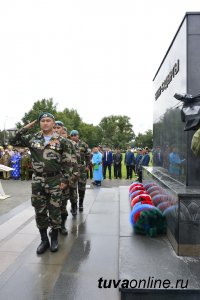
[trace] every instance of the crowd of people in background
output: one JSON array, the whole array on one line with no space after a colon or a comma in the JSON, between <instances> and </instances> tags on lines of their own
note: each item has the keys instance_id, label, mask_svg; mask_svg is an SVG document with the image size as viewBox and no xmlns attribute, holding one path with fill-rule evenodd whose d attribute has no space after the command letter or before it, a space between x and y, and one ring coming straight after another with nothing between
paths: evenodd
<instances>
[{"instance_id":1,"label":"crowd of people in background","mask_svg":"<svg viewBox=\"0 0 200 300\"><path fill-rule=\"evenodd\" d=\"M101 171L102 173L102 180L93 180L95 185L101 185L100 181L106 179L106 175L108 172L108 177L111 181L112 177L112 166L114 170L114 179L122 179L122 163L124 162L126 169L126 179L132 180L136 175L139 181L142 181L142 166L148 166L150 161L149 151L148 147L142 148L144 149L139 148L135 150L130 147L128 147L123 160L123 156L121 150L117 148L113 152L109 146L103 147L99 145L98 147L94 147L93 151L91 155L92 157L94 152L96 157L98 152L98 162L95 163L92 159L91 162L91 167L95 173L98 169L98 179L99 177L99 166L102 165ZM95 179L95 175L94 178Z\"/></svg>"},{"instance_id":2,"label":"crowd of people in background","mask_svg":"<svg viewBox=\"0 0 200 300\"><path fill-rule=\"evenodd\" d=\"M107 178L112 179L112 173L115 179L122 179L122 163L126 166L126 178L131 180L136 176L140 182L142 177L141 171L143 166L148 166L150 161L149 151L148 147L132 149L129 145L124 155L122 150L118 148L112 150L108 145L104 146L99 145L90 149L90 166L87 175L87 179L93 179L94 169L97 174L97 164L94 162L93 155L97 156L96 152L102 154L97 158L102 162L98 162L99 166L101 165L100 169L102 174L101 179L98 175L97 185L101 185L101 181ZM16 180L31 180L33 172L31 162L30 152L28 148L15 148L10 145L6 146L0 146L0 164L10 167L14 170L8 172L6 171L0 172L0 178L7 180L11 179ZM184 168L185 158L179 154L176 147L166 147L163 150L159 145L152 150L152 164L157 167L163 167L172 175L178 178L184 173Z\"/></svg>"},{"instance_id":3,"label":"crowd of people in background","mask_svg":"<svg viewBox=\"0 0 200 300\"><path fill-rule=\"evenodd\" d=\"M9 167L13 169L12 171L4 171L0 173L0 176L5 180L13 179L14 180L30 180L32 177L32 167L30 153L28 148L14 148L10 145L8 146L0 146L0 164Z\"/></svg>"},{"instance_id":4,"label":"crowd of people in background","mask_svg":"<svg viewBox=\"0 0 200 300\"><path fill-rule=\"evenodd\" d=\"M113 150L108 145L104 146L99 145L90 150L90 166L87 175L87 179L93 179L94 168L95 164L92 160L93 155L98 152L101 154L102 176L101 181L107 177L112 180L112 173L115 179L122 179L122 164L126 165L126 175L125 179L133 179L136 175L140 181L141 177L141 172L142 166L148 166L150 161L149 151L148 147L132 149L129 145L124 155L122 150L118 148ZM0 178L7 180L11 179L16 180L31 180L33 171L32 168L30 152L28 148L15 148L10 145L6 146L0 146L0 164L10 167L14 170L8 172L4 171L0 172ZM179 178L184 171L185 159L177 151L176 147L167 147L163 150L159 145L152 150L152 164L157 167L163 167L172 175Z\"/></svg>"},{"instance_id":5,"label":"crowd of people in background","mask_svg":"<svg viewBox=\"0 0 200 300\"><path fill-rule=\"evenodd\" d=\"M90 148L90 166L87 175L87 179L93 179L95 173L101 174L101 177L97 176L99 180L94 180L94 185L101 185L101 181L105 179L108 172L108 179L112 179L112 173L115 179L122 179L122 164L126 165L126 179L131 179L137 175L139 180L141 176L141 170L143 165L148 166L150 159L149 154L149 150L147 147L143 148L132 149L129 145L123 157L123 152L121 149L117 148L113 150L107 145L104 147L100 145ZM16 180L30 180L32 177L32 168L30 152L28 148L15 148L10 145L6 146L0 146L0 164L10 167L14 170L10 171L6 171L0 172L0 178L7 180L11 179ZM98 163L95 163L95 160L98 156Z\"/></svg>"},{"instance_id":6,"label":"crowd of people in background","mask_svg":"<svg viewBox=\"0 0 200 300\"><path fill-rule=\"evenodd\" d=\"M142 166L148 166L150 161L149 151L148 147L133 149L128 145L127 150L124 155L122 150L118 148L112 150L108 145L104 146L99 145L90 149L90 166L87 175L87 179L93 179L94 169L95 164L92 160L94 153L101 153L101 161L102 177L100 182L107 177L112 180L112 173L115 179L122 179L122 163L126 166L126 178L131 180L137 175L139 182L141 179L141 174ZM31 180L33 171L32 168L30 152L28 148L15 148L10 145L6 146L0 146L0 164L10 167L14 170L8 172L6 171L0 172L0 178L7 180L11 179L16 180ZM165 168L170 174L178 178L184 173L184 168L185 158L178 152L176 147L166 147L163 150L159 145L152 150L152 162L153 166Z\"/></svg>"}]
</instances>

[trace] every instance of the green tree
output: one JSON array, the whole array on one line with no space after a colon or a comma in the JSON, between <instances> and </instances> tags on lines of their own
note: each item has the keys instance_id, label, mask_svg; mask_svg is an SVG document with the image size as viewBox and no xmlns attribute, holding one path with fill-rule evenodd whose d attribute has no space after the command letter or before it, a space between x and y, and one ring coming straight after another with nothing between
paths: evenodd
<instances>
[{"instance_id":1,"label":"green tree","mask_svg":"<svg viewBox=\"0 0 200 300\"><path fill-rule=\"evenodd\" d=\"M135 139L135 143L134 143L136 147L149 147L151 149L153 146L153 135L152 130L148 129L150 130L147 130L144 134L140 133L139 132Z\"/></svg>"},{"instance_id":2,"label":"green tree","mask_svg":"<svg viewBox=\"0 0 200 300\"><path fill-rule=\"evenodd\" d=\"M116 116L112 115L108 117L104 117L99 124L99 125L102 130L103 135L103 139L102 142L111 146L116 147L124 148L132 141L135 136L134 132L132 128L132 124L130 122L130 118L127 116L122 116L120 115Z\"/></svg>"},{"instance_id":3,"label":"green tree","mask_svg":"<svg viewBox=\"0 0 200 300\"><path fill-rule=\"evenodd\" d=\"M67 126L68 130L69 131L75 129L80 130L82 122L81 118L76 110L72 109L65 108L63 111L57 111L57 104L54 104L53 99L51 98L49 99L44 99L36 101L30 111L26 113L22 119L22 121L17 123L17 128L20 128L24 125L38 118L39 114L43 112L48 112L52 113L55 117L56 120L59 120L63 122L66 128ZM38 131L39 127L37 126L38 127L34 127L33 132Z\"/></svg>"},{"instance_id":4,"label":"green tree","mask_svg":"<svg viewBox=\"0 0 200 300\"><path fill-rule=\"evenodd\" d=\"M61 121L63 122L65 127L67 127L68 132L69 132L74 129L80 131L82 124L82 120L77 111L77 110L65 108L61 113L60 111L56 113L56 119Z\"/></svg>"},{"instance_id":5,"label":"green tree","mask_svg":"<svg viewBox=\"0 0 200 300\"><path fill-rule=\"evenodd\" d=\"M81 124L80 135L81 139L83 139L89 146L91 148L95 145L101 144L103 135L102 130L99 126L95 126L92 124L83 123Z\"/></svg>"},{"instance_id":6,"label":"green tree","mask_svg":"<svg viewBox=\"0 0 200 300\"><path fill-rule=\"evenodd\" d=\"M29 112L25 113L24 117L22 118L22 122L19 122L15 125L17 125L17 128L21 128L23 125L27 124L32 121L38 118L39 114L43 112L48 112L54 114L52 115L56 115L57 111L56 106L57 108L57 104L54 104L52 98L48 98L50 99L45 99L39 100L35 102L34 103L32 108ZM38 131L39 127L40 126L36 126L30 131L34 132Z\"/></svg>"},{"instance_id":7,"label":"green tree","mask_svg":"<svg viewBox=\"0 0 200 300\"><path fill-rule=\"evenodd\" d=\"M17 123L17 127L20 128L24 125L38 118L39 114L42 112L49 112L54 115L56 120L59 120L63 122L65 127L67 127L69 133L73 129L77 129L80 133L80 137L87 142L90 147L94 145L102 144L109 144L110 146L124 148L134 139L135 135L132 128L132 124L130 122L130 118L126 116L111 116L103 118L98 126L91 124L84 123L81 118L77 111L77 110L65 108L63 111L57 111L57 104L54 104L53 99L51 98L49 99L44 99L36 101L33 105L32 109L24 115L21 122ZM39 126L37 126L32 129L32 132L35 132L39 130Z\"/></svg>"},{"instance_id":8,"label":"green tree","mask_svg":"<svg viewBox=\"0 0 200 300\"><path fill-rule=\"evenodd\" d=\"M1 131L0 129L0 145L1 147L4 143L4 131Z\"/></svg>"}]
</instances>

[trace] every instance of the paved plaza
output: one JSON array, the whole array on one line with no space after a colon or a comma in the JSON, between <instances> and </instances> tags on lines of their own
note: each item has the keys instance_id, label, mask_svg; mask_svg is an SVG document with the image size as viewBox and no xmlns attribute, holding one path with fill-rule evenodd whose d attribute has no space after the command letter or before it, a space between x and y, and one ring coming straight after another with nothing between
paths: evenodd
<instances>
[{"instance_id":1,"label":"paved plaza","mask_svg":"<svg viewBox=\"0 0 200 300\"><path fill-rule=\"evenodd\" d=\"M0 201L0 299L7 300L14 299L18 300L59 299L67 299L72 300L85 299L120 299L120 293L118 288L98 288L99 278L118 280L147 278L151 276L163 279L169 278L173 283L179 278L190 281L188 288L199 288L200 258L178 257L173 250L166 236L154 238L143 236L135 235L129 221L129 215L130 209L128 201L128 189L129 181L105 180L102 187L91 187L89 181L86 195L84 212L73 218L70 213L67 223L69 233L67 237L59 236L60 248L56 254L49 251L42 255L36 256L36 248L40 241L40 237L34 221L34 211L30 203L30 182L12 181L3 181L2 184L6 193L12 197Z\"/></svg>"}]
</instances>

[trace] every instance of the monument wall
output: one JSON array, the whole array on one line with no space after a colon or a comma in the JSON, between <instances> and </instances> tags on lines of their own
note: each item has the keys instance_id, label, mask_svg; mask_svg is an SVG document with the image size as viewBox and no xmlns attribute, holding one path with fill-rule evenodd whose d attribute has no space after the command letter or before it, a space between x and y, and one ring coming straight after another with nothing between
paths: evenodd
<instances>
[{"instance_id":1,"label":"monument wall","mask_svg":"<svg viewBox=\"0 0 200 300\"><path fill-rule=\"evenodd\" d=\"M186 13L186 14L153 80L155 95L154 101L153 132L154 147L161 158L161 163L159 167L155 160L153 167L144 167L143 172L143 181L154 182L161 188L162 193L168 195L169 199L164 212L167 220L167 231L168 237L174 249L178 255L200 256L200 158L195 157L191 149L191 140L195 131L184 131L185 124L181 121L181 113L182 103L174 98L175 93L183 94L188 93L194 95L200 94L200 12L195 13Z\"/></svg>"},{"instance_id":2,"label":"monument wall","mask_svg":"<svg viewBox=\"0 0 200 300\"><path fill-rule=\"evenodd\" d=\"M163 157L163 167L172 177L185 185L196 186L200 186L200 160L194 156L190 148L192 136L195 132L184 132L184 124L181 120L181 112L182 102L177 100L173 97L176 92L181 94L188 93L195 95L200 93L200 84L199 80L200 76L200 13L187 13L182 22L163 60L153 80L155 93L154 104L153 128L154 142L154 148L160 145ZM180 162L179 166L170 163L169 156L172 152L176 153L177 158Z\"/></svg>"}]
</instances>

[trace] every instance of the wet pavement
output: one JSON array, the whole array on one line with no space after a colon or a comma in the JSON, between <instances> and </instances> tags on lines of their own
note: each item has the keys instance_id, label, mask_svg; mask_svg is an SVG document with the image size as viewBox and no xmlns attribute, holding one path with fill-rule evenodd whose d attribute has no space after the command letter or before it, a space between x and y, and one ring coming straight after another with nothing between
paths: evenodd
<instances>
[{"instance_id":1,"label":"wet pavement","mask_svg":"<svg viewBox=\"0 0 200 300\"><path fill-rule=\"evenodd\" d=\"M9 212L14 208L25 202L30 199L31 193L31 181L11 180L1 180L1 183L5 193L10 196L10 197L4 200L0 200L0 216Z\"/></svg>"},{"instance_id":2,"label":"wet pavement","mask_svg":"<svg viewBox=\"0 0 200 300\"><path fill-rule=\"evenodd\" d=\"M4 200L0 200L0 216L5 216L9 212L15 208L16 208L21 204L25 203L23 204L26 206L25 202L29 201L31 196L31 180L27 181L15 180L2 180L1 178L1 183L6 194L10 195L10 197ZM131 181L130 180L120 179L115 180L117 179L108 180L110 179L105 179L102 183L102 188L110 188L122 186L129 186ZM89 179L87 183L89 189L93 189L95 187L91 184L92 180ZM13 212L16 213L16 211Z\"/></svg>"},{"instance_id":3,"label":"wet pavement","mask_svg":"<svg viewBox=\"0 0 200 300\"><path fill-rule=\"evenodd\" d=\"M79 226L78 235L72 248L70 256L64 265L59 278L54 288L51 299L101 299L104 297L107 299L119 299L119 294L118 290L112 289L109 290L105 289L103 290L98 288L98 281L100 277L109 278L118 278L118 251L119 217L119 199L117 189L106 189L104 188L99 190L93 190L93 196L94 200L86 220Z\"/></svg>"},{"instance_id":4,"label":"wet pavement","mask_svg":"<svg viewBox=\"0 0 200 300\"><path fill-rule=\"evenodd\" d=\"M162 236L157 238L135 235L129 221L129 214L128 189L129 181L111 180L105 180L101 188L91 186L89 181L85 201L85 208L83 213L79 214L74 218L70 215L66 223L70 234L66 237L59 236L60 248L57 253L47 252L40 256L36 256L36 249L40 241L34 218L34 211L30 204L30 182L15 182L12 186L11 181L3 183L6 193L10 193L12 197L5 200L0 204L0 210L4 211L0 214L0 299L6 300L14 299L18 300L59 299L67 299L71 300L82 299L120 299L120 294L118 288L98 288L99 278L119 280L148 278L150 276L163 279L170 279L173 284L178 279L189 280L189 288L200 288L200 258L177 257L166 237ZM7 210L5 201L9 201ZM68 211L71 209L68 203Z\"/></svg>"},{"instance_id":5,"label":"wet pavement","mask_svg":"<svg viewBox=\"0 0 200 300\"><path fill-rule=\"evenodd\" d=\"M112 299L118 299L119 295L119 291L114 289L102 291L98 289L98 279L103 276L110 278L118 278L118 250L119 206L118 188L109 188L110 181L105 180L104 184L106 187L99 188L88 185L86 195L84 212L80 214L75 218L70 215L67 221L67 226L70 234L66 237L60 236L60 249L56 254L49 251L38 257L35 252L40 240L38 231L35 225L34 211L26 197L30 198L30 182L3 182L4 190L12 196L0 204L2 209L2 213L0 217L0 299L87 299L92 297L94 299L100 299L103 295ZM19 197L24 198L18 201Z\"/></svg>"}]
</instances>

